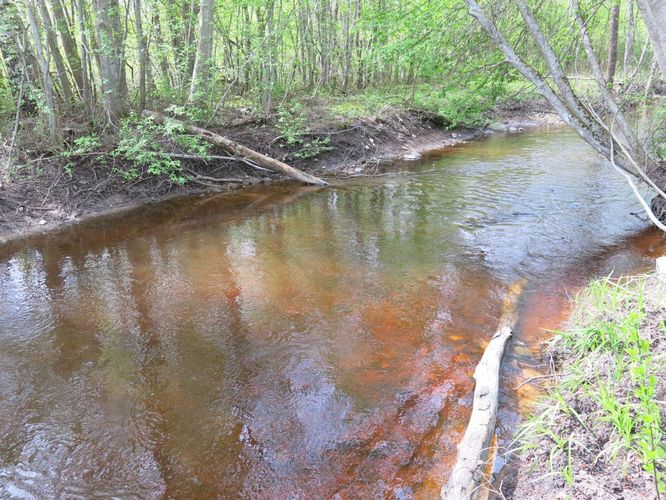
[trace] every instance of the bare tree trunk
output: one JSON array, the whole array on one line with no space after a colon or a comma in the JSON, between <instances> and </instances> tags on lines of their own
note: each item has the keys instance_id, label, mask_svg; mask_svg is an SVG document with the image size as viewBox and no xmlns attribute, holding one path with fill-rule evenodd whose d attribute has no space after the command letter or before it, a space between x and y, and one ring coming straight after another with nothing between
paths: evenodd
<instances>
[{"instance_id":1,"label":"bare tree trunk","mask_svg":"<svg viewBox=\"0 0 666 500\"><path fill-rule=\"evenodd\" d=\"M25 78L21 55L25 55L19 44L20 37L23 31L23 28L17 7L13 1L9 0L0 0L0 46L7 74L9 86L12 94L16 101L19 108L24 111L30 108L30 102L26 92L21 92Z\"/></svg>"},{"instance_id":2,"label":"bare tree trunk","mask_svg":"<svg viewBox=\"0 0 666 500\"><path fill-rule=\"evenodd\" d=\"M139 67L139 101L138 108L139 114L146 107L146 72L148 60L147 59L147 48L143 28L141 9L141 4L140 0L133 0L133 5L135 16L135 25L137 44Z\"/></svg>"},{"instance_id":3,"label":"bare tree trunk","mask_svg":"<svg viewBox=\"0 0 666 500\"><path fill-rule=\"evenodd\" d=\"M53 58L60 83L60 88L64 101L70 104L73 100L73 95L66 67L58 46L57 40L49 12L47 8L44 0L37 0L40 13L46 36L46 39L49 51Z\"/></svg>"},{"instance_id":4,"label":"bare tree trunk","mask_svg":"<svg viewBox=\"0 0 666 500\"><path fill-rule=\"evenodd\" d=\"M591 46L585 22L581 16L577 0L572 0L573 12L580 27L587 58L602 96L610 114L608 125L589 104L584 109L584 119L580 120L567 105L566 96L558 95L550 86L544 77L522 59L518 55L498 28L483 11L476 0L464 0L469 12L482 26L495 44L502 52L506 60L534 85L537 91L548 100L563 121L569 125L594 149L624 172L641 178L653 189L663 196L662 192L645 172L647 164L655 165L654 158L642 154L642 149L635 139L635 133L628 125L607 85ZM543 53L548 55L549 49L539 41L537 21L526 7L524 0L516 0L534 39ZM628 163L617 165L613 146L616 142ZM613 130L614 122L619 125L627 145L619 141ZM551 71L550 76L555 79L554 71L558 62L554 65L549 56L545 58ZM649 216L654 217L648 206L646 210ZM640 167L638 162L645 162L646 166Z\"/></svg>"},{"instance_id":5,"label":"bare tree trunk","mask_svg":"<svg viewBox=\"0 0 666 500\"><path fill-rule=\"evenodd\" d=\"M196 59L196 49L195 45L197 30L199 23L200 4L198 0L190 0L189 5L184 2L183 5L184 23L186 28L185 37L185 47L187 62L185 78L189 78L193 75Z\"/></svg>"},{"instance_id":6,"label":"bare tree trunk","mask_svg":"<svg viewBox=\"0 0 666 500\"><path fill-rule=\"evenodd\" d=\"M585 125L589 125L589 119L587 114L579 100L576 96L556 55L548 43L535 18L532 11L528 6L525 0L517 0L518 7L522 16L549 68L556 86L562 95L564 102L572 114Z\"/></svg>"},{"instance_id":7,"label":"bare tree trunk","mask_svg":"<svg viewBox=\"0 0 666 500\"><path fill-rule=\"evenodd\" d=\"M213 47L214 17L214 10L215 4L214 0L201 0L199 16L200 21L199 26L199 35L196 55L188 99L189 102L193 102L198 99L208 86L210 77L211 62Z\"/></svg>"},{"instance_id":8,"label":"bare tree trunk","mask_svg":"<svg viewBox=\"0 0 666 500\"><path fill-rule=\"evenodd\" d=\"M172 77L167 57L164 53L165 44L163 36L159 11L155 8L152 19L152 23L155 29L156 38L155 41L157 45L157 51L159 59L159 67L165 83L173 86L175 83Z\"/></svg>"},{"instance_id":9,"label":"bare tree trunk","mask_svg":"<svg viewBox=\"0 0 666 500\"><path fill-rule=\"evenodd\" d=\"M474 372L475 386L472 413L464 435L458 446L457 458L448 481L441 490L440 495L441 500L469 500L481 497L481 482L483 478L483 472L490 449L489 444L494 433L498 406L500 371L502 359L517 319L517 304L523 289L524 281L517 281L511 285L504 299L503 312L498 325L498 330L490 340Z\"/></svg>"},{"instance_id":10,"label":"bare tree trunk","mask_svg":"<svg viewBox=\"0 0 666 500\"><path fill-rule=\"evenodd\" d=\"M124 76L123 65L123 33L120 23L119 0L93 0L96 13L96 27L98 43L99 69L103 96L106 112L111 123L115 123L124 113L124 97L123 90L127 85L122 81Z\"/></svg>"},{"instance_id":11,"label":"bare tree trunk","mask_svg":"<svg viewBox=\"0 0 666 500\"><path fill-rule=\"evenodd\" d=\"M498 409L499 375L502 359L512 332L511 327L504 327L496 332L485 350L482 358L474 371L475 386L472 415L462 441L458 445L458 451L457 460L450 477L448 481L441 491L441 500L465 500L476 499L480 492L480 484L483 479L483 471L488 457L490 441L495 431L496 418Z\"/></svg>"},{"instance_id":12,"label":"bare tree trunk","mask_svg":"<svg viewBox=\"0 0 666 500\"><path fill-rule=\"evenodd\" d=\"M274 49L274 1L271 0L267 8L267 17L264 30L264 45L263 70L263 86L262 105L265 116L269 115L272 103L274 76L274 56L275 58Z\"/></svg>"},{"instance_id":13,"label":"bare tree trunk","mask_svg":"<svg viewBox=\"0 0 666 500\"><path fill-rule=\"evenodd\" d=\"M27 81L38 82L42 81L42 75L39 63L36 54L36 50L32 48L31 40L32 34L29 23L28 26L22 29L21 35L17 41L22 60L23 66L26 72L28 79Z\"/></svg>"},{"instance_id":14,"label":"bare tree trunk","mask_svg":"<svg viewBox=\"0 0 666 500\"><path fill-rule=\"evenodd\" d=\"M81 93L83 86L82 63L76 48L76 44L70 30L61 0L53 0L51 3L54 15L54 21L56 29L61 40L65 55L69 64L75 83Z\"/></svg>"},{"instance_id":15,"label":"bare tree trunk","mask_svg":"<svg viewBox=\"0 0 666 500\"><path fill-rule=\"evenodd\" d=\"M609 86L613 86L617 63L618 35L618 30L620 6L616 3L611 7L610 30L610 35L608 53L608 63L606 75L606 80Z\"/></svg>"},{"instance_id":16,"label":"bare tree trunk","mask_svg":"<svg viewBox=\"0 0 666 500\"><path fill-rule=\"evenodd\" d=\"M586 23L581 16L578 3L578 0L572 0L574 15L579 26L582 38L584 49L597 86L606 106L619 126L623 137L627 142L631 151L635 157L642 157L642 150L636 138L635 134L629 125L617 102L612 94L607 81L605 81L600 65L594 52L588 32Z\"/></svg>"},{"instance_id":17,"label":"bare tree trunk","mask_svg":"<svg viewBox=\"0 0 666 500\"><path fill-rule=\"evenodd\" d=\"M633 51L634 33L634 0L629 0L628 8L627 29L626 33L625 42L623 62L623 71L626 73L628 70L629 60Z\"/></svg>"},{"instance_id":18,"label":"bare tree trunk","mask_svg":"<svg viewBox=\"0 0 666 500\"><path fill-rule=\"evenodd\" d=\"M666 1L662 0L637 0L638 6L646 25L658 65L661 70L662 74L666 76Z\"/></svg>"},{"instance_id":19,"label":"bare tree trunk","mask_svg":"<svg viewBox=\"0 0 666 500\"><path fill-rule=\"evenodd\" d=\"M513 66L526 78L533 83L537 91L548 101L565 123L572 127L587 143L604 156L609 155L609 148L599 136L596 130L592 130L587 127L588 120L583 120L573 113L562 98L555 93L540 75L520 58L496 26L483 12L476 0L465 0L469 12L481 25L504 55L506 60Z\"/></svg>"},{"instance_id":20,"label":"bare tree trunk","mask_svg":"<svg viewBox=\"0 0 666 500\"><path fill-rule=\"evenodd\" d=\"M647 80L645 85L644 96L645 100L647 100L650 94L650 90L654 79L657 67L657 62L656 57L651 64Z\"/></svg>"},{"instance_id":21,"label":"bare tree trunk","mask_svg":"<svg viewBox=\"0 0 666 500\"><path fill-rule=\"evenodd\" d=\"M351 69L352 46L351 23L351 17L352 13L351 4L351 0L346 0L346 8L344 22L344 51L342 71L342 80L341 85L343 93L347 91L350 79Z\"/></svg>"},{"instance_id":22,"label":"bare tree trunk","mask_svg":"<svg viewBox=\"0 0 666 500\"><path fill-rule=\"evenodd\" d=\"M48 118L50 137L54 144L58 142L58 127L54 96L52 79L49 70L49 66L45 47L43 46L37 22L35 17L34 6L31 0L25 0L27 18L31 29L32 34L38 61L40 66L42 77L46 108Z\"/></svg>"},{"instance_id":23,"label":"bare tree trunk","mask_svg":"<svg viewBox=\"0 0 666 500\"><path fill-rule=\"evenodd\" d=\"M84 103L88 117L92 117L93 102L91 92L91 79L89 76L90 60L88 50L87 31L83 7L83 0L77 0L76 5L81 41L81 53L80 57L81 65L81 76L82 80L81 85Z\"/></svg>"},{"instance_id":24,"label":"bare tree trunk","mask_svg":"<svg viewBox=\"0 0 666 500\"><path fill-rule=\"evenodd\" d=\"M640 70L642 66L648 47L651 45L649 37L646 37L645 41L641 50L640 55L634 68L634 69L627 79L631 82L636 76Z\"/></svg>"}]
</instances>

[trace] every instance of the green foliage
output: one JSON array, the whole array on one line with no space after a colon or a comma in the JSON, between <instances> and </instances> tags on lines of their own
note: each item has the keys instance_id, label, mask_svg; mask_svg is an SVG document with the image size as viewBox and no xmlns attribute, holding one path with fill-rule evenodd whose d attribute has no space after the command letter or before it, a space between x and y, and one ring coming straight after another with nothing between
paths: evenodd
<instances>
[{"instance_id":1,"label":"green foliage","mask_svg":"<svg viewBox=\"0 0 666 500\"><path fill-rule=\"evenodd\" d=\"M0 79L0 117L6 117L10 119L15 111L15 104L14 99L8 87L2 84L2 79Z\"/></svg>"},{"instance_id":2,"label":"green foliage","mask_svg":"<svg viewBox=\"0 0 666 500\"><path fill-rule=\"evenodd\" d=\"M552 345L562 363L561 381L552 387L542 404L544 409L521 427L519 438L523 451L534 448L542 437L547 437L555 443L556 455L564 451L559 440L552 438L563 426L571 429L574 425L561 423L564 416L572 417L589 433L600 432L588 428L579 415L572 412L567 402L583 399L593 402L597 409L588 418L591 426L610 425L611 436L601 453L615 459L621 452L625 461L632 453L639 456L644 469L652 475L659 491L665 491L664 472L666 465L666 449L664 445L664 431L657 396L657 381L666 371L663 356L658 355L648 336L642 333L646 322L659 306L658 302L648 312L648 299L645 294L647 279L616 283L607 279L593 282L577 300L573 318L578 327L564 332L557 332ZM570 455L567 462L559 461L559 472L569 485L572 475ZM661 295L664 291L659 285L653 294Z\"/></svg>"},{"instance_id":3,"label":"green foliage","mask_svg":"<svg viewBox=\"0 0 666 500\"><path fill-rule=\"evenodd\" d=\"M453 89L449 91L443 90L441 94L436 98L430 101L415 100L415 105L426 109L431 108L440 117L447 128L466 127L479 127L485 125L487 121L484 114L491 109L492 105L484 96L476 92L472 92L465 90Z\"/></svg>"},{"instance_id":4,"label":"green foliage","mask_svg":"<svg viewBox=\"0 0 666 500\"><path fill-rule=\"evenodd\" d=\"M492 109L500 100L508 98L509 89L521 89L520 82L498 74L496 77L475 80L470 84L445 86L429 84L410 86L395 86L389 92L375 89L332 101L330 108L332 113L351 120L380 115L387 111L404 108L412 108L434 114L446 128L466 127L473 128L487 125ZM513 99L526 98L534 98L533 94L525 93L525 95L513 97Z\"/></svg>"},{"instance_id":5,"label":"green foliage","mask_svg":"<svg viewBox=\"0 0 666 500\"><path fill-rule=\"evenodd\" d=\"M330 137L315 137L311 140L305 139L313 135L307 125L307 117L303 110L303 104L296 102L289 107L278 106L278 118L276 122L276 126L280 133L280 138L289 145L300 147L293 156L304 159L312 158L332 149L330 145Z\"/></svg>"},{"instance_id":6,"label":"green foliage","mask_svg":"<svg viewBox=\"0 0 666 500\"><path fill-rule=\"evenodd\" d=\"M312 158L317 156L324 152L329 151L333 149L330 145L330 138L329 136L321 138L317 137L310 141L302 141L302 147L299 151L294 154L295 157L305 159Z\"/></svg>"},{"instance_id":7,"label":"green foliage","mask_svg":"<svg viewBox=\"0 0 666 500\"><path fill-rule=\"evenodd\" d=\"M209 154L210 144L199 137L186 133L182 124L174 120L170 120L160 127L156 125L156 130L161 131L164 137L172 140L184 149L188 153L204 157ZM169 112L177 116L181 116L188 120L195 121L203 116L203 112L200 108L190 107L186 108L173 105L166 109Z\"/></svg>"},{"instance_id":8,"label":"green foliage","mask_svg":"<svg viewBox=\"0 0 666 500\"><path fill-rule=\"evenodd\" d=\"M93 151L101 146L101 143L99 139L96 135L84 135L74 140L71 148L63 152L62 155L66 157L70 157L85 154Z\"/></svg>"},{"instance_id":9,"label":"green foliage","mask_svg":"<svg viewBox=\"0 0 666 500\"><path fill-rule=\"evenodd\" d=\"M130 167L117 170L125 179L129 181L139 178L143 170L151 175L168 177L173 183L184 184L187 179L182 170L180 162L164 154L161 149L160 135L179 137L177 127L166 125L162 128L151 120L143 120L133 115L121 123L118 144L112 154L116 157L121 157L130 162Z\"/></svg>"},{"instance_id":10,"label":"green foliage","mask_svg":"<svg viewBox=\"0 0 666 500\"><path fill-rule=\"evenodd\" d=\"M71 145L60 154L66 160L64 163L63 168L68 175L72 175L74 164L70 159L74 157L81 156L92 153L101 146L101 142L97 136L93 134L88 134L75 139Z\"/></svg>"},{"instance_id":11,"label":"green foliage","mask_svg":"<svg viewBox=\"0 0 666 500\"><path fill-rule=\"evenodd\" d=\"M309 132L306 123L307 118L303 112L303 105L297 102L288 107L280 105L278 108L278 118L276 122L276 126L280 132L281 136L288 145L301 144L301 137Z\"/></svg>"},{"instance_id":12,"label":"green foliage","mask_svg":"<svg viewBox=\"0 0 666 500\"><path fill-rule=\"evenodd\" d=\"M172 104L165 109L165 112L174 116L179 117L185 120L194 122L206 119L209 117L209 110L190 104L183 106Z\"/></svg>"}]
</instances>

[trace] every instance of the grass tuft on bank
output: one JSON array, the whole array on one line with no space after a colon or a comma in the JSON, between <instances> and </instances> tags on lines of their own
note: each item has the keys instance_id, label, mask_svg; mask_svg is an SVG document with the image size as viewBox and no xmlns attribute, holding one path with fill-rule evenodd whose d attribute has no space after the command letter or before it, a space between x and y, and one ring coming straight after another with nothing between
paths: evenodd
<instances>
[{"instance_id":1,"label":"grass tuft on bank","mask_svg":"<svg viewBox=\"0 0 666 500\"><path fill-rule=\"evenodd\" d=\"M666 491L666 436L664 428L666 415L666 279L655 274L619 280L604 279L593 282L577 296L569 328L556 333L547 349L555 369L554 381L536 413L521 426L517 440L523 463L514 498L530 498L547 490L560 492L560 497L585 498L663 498Z\"/></svg>"}]
</instances>

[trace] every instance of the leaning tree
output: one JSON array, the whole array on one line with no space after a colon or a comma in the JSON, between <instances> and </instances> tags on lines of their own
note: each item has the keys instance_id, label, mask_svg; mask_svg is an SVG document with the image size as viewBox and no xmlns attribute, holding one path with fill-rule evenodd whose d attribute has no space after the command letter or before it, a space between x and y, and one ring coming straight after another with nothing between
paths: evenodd
<instances>
[{"instance_id":1,"label":"leaning tree","mask_svg":"<svg viewBox=\"0 0 666 500\"><path fill-rule=\"evenodd\" d=\"M590 28L592 20L604 2L589 3L582 0L571 0L566 6L558 2L541 2L530 5L527 0L517 0L510 2L487 2L482 5L476 0L464 0L469 12L486 32L494 44L502 53L506 61L531 82L539 93L548 101L564 122L574 129L588 144L605 158L627 181L652 222L666 232L665 164L660 155L663 147L654 147L654 143L663 141L655 134L645 134L646 127L640 127L629 119L620 88L608 80L614 75L614 67L604 70ZM637 0L650 39L656 63L666 75L666 33L663 29L666 24L666 3L662 0ZM584 53L582 69L576 56L576 71L589 73L598 91L591 96L576 89L572 83L571 54L579 48ZM609 29L612 38L615 32L615 42L611 39L610 44L617 43L617 24ZM642 193L646 190L652 193L652 203L648 202ZM619 4L612 0L612 10ZM561 42L564 37L569 41L566 45ZM511 22L519 19L518 25Z\"/></svg>"}]
</instances>

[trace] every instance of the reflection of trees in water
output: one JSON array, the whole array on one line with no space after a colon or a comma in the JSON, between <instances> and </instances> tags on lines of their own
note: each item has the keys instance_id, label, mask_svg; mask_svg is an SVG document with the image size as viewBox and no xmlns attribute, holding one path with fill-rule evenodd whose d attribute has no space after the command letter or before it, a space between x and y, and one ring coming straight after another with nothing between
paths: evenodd
<instances>
[{"instance_id":1,"label":"reflection of trees in water","mask_svg":"<svg viewBox=\"0 0 666 500\"><path fill-rule=\"evenodd\" d=\"M596 233L583 231L570 248L548 246L553 232L538 229L539 208L547 197L543 174L522 182L523 189L494 202L494 194L506 192L512 170L471 162L467 175L413 176L408 182L386 179L321 191L252 190L229 201L214 197L180 213L165 213L138 225L103 226L89 234L79 232L46 241L40 251L24 252L1 267L0 296L11 312L4 326L12 336L34 328L40 331L0 354L4 373L18 366L24 377L8 379L3 389L10 402L0 415L21 414L21 418L4 431L14 448L1 447L7 463L18 463L24 455L62 435L70 441L61 445L83 469L112 470L108 477L91 479L90 484L100 488L120 480L151 492L250 495L263 491L285 496L306 487L312 494L353 487L371 493L446 475L447 460L468 413L459 402L470 394L469 375L498 314L502 269L515 272L537 265L540 253L516 258L535 247L562 254L562 262L580 262L581 244ZM30 466L58 472L65 461L57 453ZM595 180L564 176L566 191L598 186ZM578 205L568 207L570 219L589 214L588 223L604 216L593 207L579 215ZM512 228L505 218L518 208L525 213ZM43 433L28 431L27 418L40 420ZM38 412L30 417L21 404L35 404ZM76 480L75 475L61 474L61 484ZM451 169L467 169L449 158Z\"/></svg>"}]
</instances>

